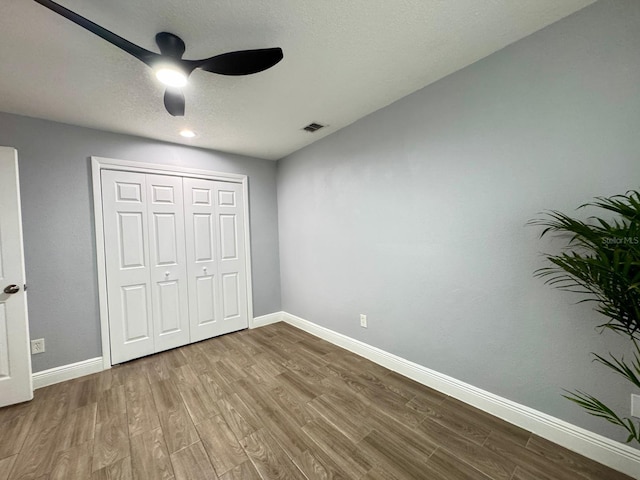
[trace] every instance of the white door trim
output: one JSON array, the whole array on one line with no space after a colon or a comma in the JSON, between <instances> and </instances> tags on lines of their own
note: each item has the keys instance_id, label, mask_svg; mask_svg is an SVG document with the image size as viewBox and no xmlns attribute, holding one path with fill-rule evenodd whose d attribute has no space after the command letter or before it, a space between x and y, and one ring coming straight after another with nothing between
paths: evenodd
<instances>
[{"instance_id":1,"label":"white door trim","mask_svg":"<svg viewBox=\"0 0 640 480\"><path fill-rule=\"evenodd\" d=\"M99 313L101 326L102 348L102 359L104 369L111 368L110 336L107 298L106 265L102 208L102 193L101 170L115 170L163 175L174 174L182 176L235 183L241 184L244 198L244 239L246 259L245 271L246 275L247 303L249 328L253 328L253 301L252 288L249 207L248 175L225 173L202 169L197 169L173 165L150 164L131 161L91 156L93 195L94 221L96 244L97 266L99 301Z\"/></svg>"}]
</instances>

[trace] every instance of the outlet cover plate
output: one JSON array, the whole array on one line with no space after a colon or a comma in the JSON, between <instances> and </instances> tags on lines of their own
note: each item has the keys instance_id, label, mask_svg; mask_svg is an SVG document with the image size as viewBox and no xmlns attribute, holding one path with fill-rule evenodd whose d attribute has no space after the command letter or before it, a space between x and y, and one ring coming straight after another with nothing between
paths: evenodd
<instances>
[{"instance_id":1,"label":"outlet cover plate","mask_svg":"<svg viewBox=\"0 0 640 480\"><path fill-rule=\"evenodd\" d=\"M631 394L631 415L635 417L640 418L640 395L635 394Z\"/></svg>"},{"instance_id":2,"label":"outlet cover plate","mask_svg":"<svg viewBox=\"0 0 640 480\"><path fill-rule=\"evenodd\" d=\"M364 314L360 314L360 326L364 328L367 328L367 316Z\"/></svg>"},{"instance_id":3,"label":"outlet cover plate","mask_svg":"<svg viewBox=\"0 0 640 480\"><path fill-rule=\"evenodd\" d=\"M31 351L32 355L37 354L44 353L45 351L45 342L44 338L40 338L42 339L37 339L31 340Z\"/></svg>"}]
</instances>

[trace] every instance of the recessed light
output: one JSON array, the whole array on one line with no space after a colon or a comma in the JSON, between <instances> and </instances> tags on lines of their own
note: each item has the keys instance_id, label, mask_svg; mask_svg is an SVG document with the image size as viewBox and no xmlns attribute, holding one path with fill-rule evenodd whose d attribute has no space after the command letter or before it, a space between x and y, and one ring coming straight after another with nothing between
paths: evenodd
<instances>
[{"instance_id":1,"label":"recessed light","mask_svg":"<svg viewBox=\"0 0 640 480\"><path fill-rule=\"evenodd\" d=\"M172 64L162 64L155 67L156 78L162 83L168 86L176 88L187 86L188 78L184 71Z\"/></svg>"},{"instance_id":2,"label":"recessed light","mask_svg":"<svg viewBox=\"0 0 640 480\"><path fill-rule=\"evenodd\" d=\"M196 136L196 133L193 131L188 129L184 129L180 131L180 135L183 137L188 138L192 138Z\"/></svg>"}]
</instances>

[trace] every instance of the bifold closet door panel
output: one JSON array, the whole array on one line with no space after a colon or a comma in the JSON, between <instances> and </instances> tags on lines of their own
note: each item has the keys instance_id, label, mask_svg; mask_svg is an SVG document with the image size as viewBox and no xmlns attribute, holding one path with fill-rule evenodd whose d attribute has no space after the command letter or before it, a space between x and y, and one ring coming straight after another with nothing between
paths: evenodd
<instances>
[{"instance_id":1,"label":"bifold closet door panel","mask_svg":"<svg viewBox=\"0 0 640 480\"><path fill-rule=\"evenodd\" d=\"M244 227L244 202L242 185L234 183L220 182L215 182L215 193L214 197L218 238L217 244L219 261L218 266L221 305L220 322L225 334L248 327L247 283L246 278L246 254L244 240L245 236Z\"/></svg>"},{"instance_id":2,"label":"bifold closet door panel","mask_svg":"<svg viewBox=\"0 0 640 480\"><path fill-rule=\"evenodd\" d=\"M185 224L187 247L187 269L189 292L190 330L190 337L192 342L203 340L220 334L219 315L219 287L217 267L217 259L216 236L214 206L214 181L191 178L183 178L184 198Z\"/></svg>"},{"instance_id":3,"label":"bifold closet door panel","mask_svg":"<svg viewBox=\"0 0 640 480\"><path fill-rule=\"evenodd\" d=\"M149 235L150 269L152 296L153 327L156 352L184 345L190 342L188 298L183 201L182 177L147 174L146 178L147 188L147 209L149 224Z\"/></svg>"},{"instance_id":4,"label":"bifold closet door panel","mask_svg":"<svg viewBox=\"0 0 640 480\"><path fill-rule=\"evenodd\" d=\"M246 275L244 269L243 219L242 186L237 184L190 178L184 178L186 238L189 285L189 299L191 326L191 342L197 341L228 333L248 327L247 306Z\"/></svg>"},{"instance_id":5,"label":"bifold closet door panel","mask_svg":"<svg viewBox=\"0 0 640 480\"><path fill-rule=\"evenodd\" d=\"M112 363L116 364L124 361L154 353L154 347L149 253L148 248L147 191L144 174L104 170L101 175L103 202L103 220L106 264L109 323Z\"/></svg>"}]
</instances>

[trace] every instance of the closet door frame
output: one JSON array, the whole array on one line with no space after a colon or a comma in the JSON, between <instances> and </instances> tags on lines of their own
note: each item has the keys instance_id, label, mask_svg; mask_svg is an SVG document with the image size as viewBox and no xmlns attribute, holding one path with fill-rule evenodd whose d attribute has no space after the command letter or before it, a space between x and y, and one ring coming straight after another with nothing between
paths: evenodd
<instances>
[{"instance_id":1,"label":"closet door frame","mask_svg":"<svg viewBox=\"0 0 640 480\"><path fill-rule=\"evenodd\" d=\"M93 194L94 222L96 240L96 251L99 298L99 312L101 327L101 336L103 368L108 369L112 367L107 294L106 259L103 223L101 170L114 170L139 173L166 175L172 175L241 184L244 201L244 238L245 256L246 260L245 269L247 300L248 328L254 328L251 264L248 179L246 175L217 172L211 170L197 169L172 165L164 165L91 156Z\"/></svg>"}]
</instances>

